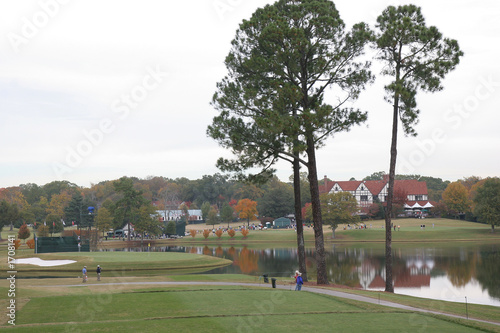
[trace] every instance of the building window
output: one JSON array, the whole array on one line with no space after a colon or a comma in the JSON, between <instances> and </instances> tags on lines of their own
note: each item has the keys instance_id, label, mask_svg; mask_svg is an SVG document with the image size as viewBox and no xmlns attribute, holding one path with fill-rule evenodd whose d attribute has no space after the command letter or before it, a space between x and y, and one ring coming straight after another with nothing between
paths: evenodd
<instances>
[{"instance_id":1,"label":"building window","mask_svg":"<svg viewBox=\"0 0 500 333\"><path fill-rule=\"evenodd\" d=\"M423 200L423 196L421 195L415 195L415 201L422 201Z\"/></svg>"},{"instance_id":2,"label":"building window","mask_svg":"<svg viewBox=\"0 0 500 333\"><path fill-rule=\"evenodd\" d=\"M384 202L387 202L387 195L385 195L384 198Z\"/></svg>"},{"instance_id":3,"label":"building window","mask_svg":"<svg viewBox=\"0 0 500 333\"><path fill-rule=\"evenodd\" d=\"M368 201L368 196L366 195L361 195L360 197L360 201Z\"/></svg>"}]
</instances>

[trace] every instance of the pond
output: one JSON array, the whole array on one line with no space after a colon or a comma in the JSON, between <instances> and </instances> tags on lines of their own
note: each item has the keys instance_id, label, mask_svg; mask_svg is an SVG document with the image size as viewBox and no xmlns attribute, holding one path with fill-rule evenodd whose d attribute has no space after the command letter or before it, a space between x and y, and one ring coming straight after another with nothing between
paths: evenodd
<instances>
[{"instance_id":1,"label":"pond","mask_svg":"<svg viewBox=\"0 0 500 333\"><path fill-rule=\"evenodd\" d=\"M395 293L439 300L462 302L500 306L500 244L478 244L460 243L441 247L417 245L403 246L393 245L393 276ZM229 266L212 270L204 273L225 274L232 273L259 276L266 274L270 277L290 278L298 267L297 248L254 249L247 247L196 246L154 247L149 248L146 246L141 248L115 249L122 251L150 251L195 253L220 257L232 260L233 264ZM371 244L366 246L352 245L332 245L325 249L328 278L331 283L369 290L385 290L385 260L383 244ZM316 266L314 256L314 249L308 248L306 252L306 263L310 281L315 281Z\"/></svg>"}]
</instances>

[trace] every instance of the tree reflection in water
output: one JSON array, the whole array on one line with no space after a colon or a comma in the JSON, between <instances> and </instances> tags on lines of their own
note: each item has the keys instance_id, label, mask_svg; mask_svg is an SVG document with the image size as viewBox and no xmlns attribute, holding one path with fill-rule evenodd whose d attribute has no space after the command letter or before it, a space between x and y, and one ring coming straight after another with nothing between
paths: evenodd
<instances>
[{"instance_id":1,"label":"tree reflection in water","mask_svg":"<svg viewBox=\"0 0 500 333\"><path fill-rule=\"evenodd\" d=\"M442 287L432 285L432 280L445 277L455 289L452 293L468 296L472 293L477 293L474 288L478 283L483 291L487 291L489 295L477 296L487 298L483 304L491 304L500 306L500 245L461 244L457 247L409 247L393 248L393 274L395 291L412 290L435 290L436 296L442 292ZM233 265L212 270L207 273L224 273L247 274L257 276L267 274L271 277L290 278L298 267L297 248L251 249L244 247L225 247L221 246L183 247L152 247L150 251L172 251L205 254L229 259L233 261ZM384 274L385 268L383 245L372 245L368 248L334 245L329 249L325 249L328 276L331 283L370 290L383 290L385 286ZM315 279L316 268L313 249L306 249L306 261L309 279ZM141 251L141 249L129 249L129 251Z\"/></svg>"}]
</instances>

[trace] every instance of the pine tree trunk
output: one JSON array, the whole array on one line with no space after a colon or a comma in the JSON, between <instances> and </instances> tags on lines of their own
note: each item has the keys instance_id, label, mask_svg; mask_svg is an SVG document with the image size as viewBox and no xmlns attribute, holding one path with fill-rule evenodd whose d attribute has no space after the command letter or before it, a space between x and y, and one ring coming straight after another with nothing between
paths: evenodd
<instances>
[{"instance_id":1,"label":"pine tree trunk","mask_svg":"<svg viewBox=\"0 0 500 333\"><path fill-rule=\"evenodd\" d=\"M385 252L386 270L386 284L385 291L390 292L394 292L392 270L393 272L392 249L392 225L391 225L394 190L395 171L397 154L397 144L398 122L398 112L399 96L396 92L393 107L393 124L391 145L390 154L390 160L389 179L388 188L387 209L385 218L386 240Z\"/></svg>"},{"instance_id":2,"label":"pine tree trunk","mask_svg":"<svg viewBox=\"0 0 500 333\"><path fill-rule=\"evenodd\" d=\"M328 279L326 269L326 265L324 247L323 227L322 222L321 210L319 196L318 180L316 166L314 141L313 143L312 135L307 135L307 144L308 166L308 177L310 184L311 200L312 212L314 224L315 250L316 250L317 278L317 284L328 284Z\"/></svg>"},{"instance_id":3,"label":"pine tree trunk","mask_svg":"<svg viewBox=\"0 0 500 333\"><path fill-rule=\"evenodd\" d=\"M303 280L307 282L308 280L307 276L305 250L303 230L303 223L301 207L301 199L300 176L300 163L298 158L296 156L293 163L294 176L293 183L294 181L295 218L297 235L298 257L299 266L299 270L302 274Z\"/></svg>"}]
</instances>

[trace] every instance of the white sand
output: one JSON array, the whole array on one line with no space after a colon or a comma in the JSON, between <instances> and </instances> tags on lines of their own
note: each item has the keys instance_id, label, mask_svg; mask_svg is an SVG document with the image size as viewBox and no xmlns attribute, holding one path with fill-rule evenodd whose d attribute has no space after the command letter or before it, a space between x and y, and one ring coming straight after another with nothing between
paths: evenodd
<instances>
[{"instance_id":1,"label":"white sand","mask_svg":"<svg viewBox=\"0 0 500 333\"><path fill-rule=\"evenodd\" d=\"M33 265L46 267L55 266L65 265L77 262L73 260L45 260L38 258L25 258L23 259L15 259L15 264L29 264Z\"/></svg>"}]
</instances>

